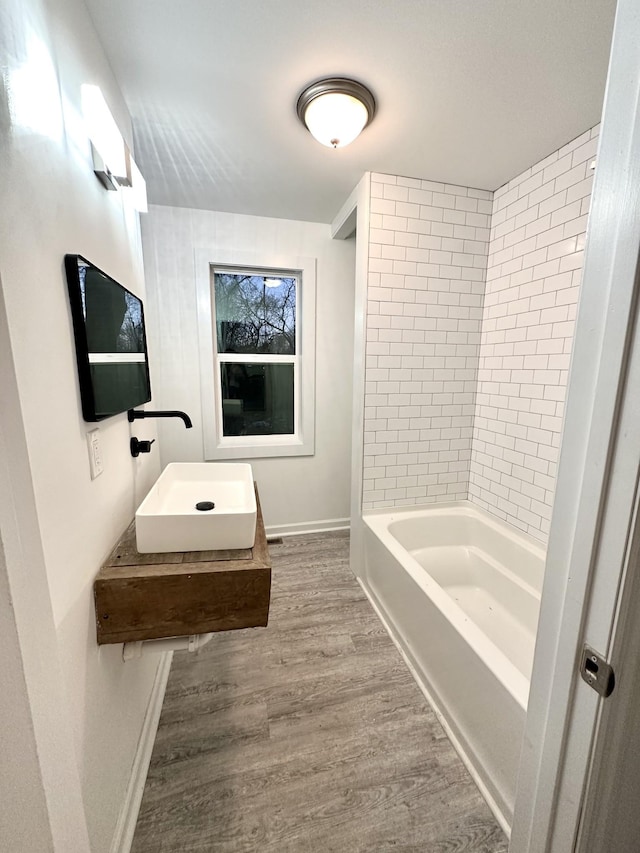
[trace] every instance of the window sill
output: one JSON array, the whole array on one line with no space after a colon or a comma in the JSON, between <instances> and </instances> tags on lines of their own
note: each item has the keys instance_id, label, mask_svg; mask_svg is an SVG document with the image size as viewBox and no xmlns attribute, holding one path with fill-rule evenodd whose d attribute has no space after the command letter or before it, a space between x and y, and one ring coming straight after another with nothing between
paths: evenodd
<instances>
[{"instance_id":1,"label":"window sill","mask_svg":"<svg viewBox=\"0 0 640 853\"><path fill-rule=\"evenodd\" d=\"M285 438L281 436L267 437L259 437L263 440L257 441L255 435L237 440L226 440L215 445L207 454L207 461L218 460L238 460L262 458L298 456L309 456L314 455L314 447L312 442L305 442L299 438Z\"/></svg>"}]
</instances>

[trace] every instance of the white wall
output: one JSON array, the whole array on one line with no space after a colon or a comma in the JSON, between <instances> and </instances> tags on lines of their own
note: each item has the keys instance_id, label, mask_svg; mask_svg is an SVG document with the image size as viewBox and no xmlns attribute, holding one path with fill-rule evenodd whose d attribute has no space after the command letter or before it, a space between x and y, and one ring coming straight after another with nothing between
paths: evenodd
<instances>
[{"instance_id":1,"label":"white wall","mask_svg":"<svg viewBox=\"0 0 640 853\"><path fill-rule=\"evenodd\" d=\"M196 294L194 259L197 250L207 250L213 263L218 252L269 258L274 254L317 258L316 337L316 426L315 455L309 456L250 460L259 489L266 526L273 532L348 524L349 507L352 388L355 242L331 239L329 225L152 205L143 222L143 240L147 278L150 327L151 377L155 403L161 407L184 410L192 417L194 428L185 432L179 422L168 421L159 425L163 465L173 461L203 461L203 447Z\"/></svg>"},{"instance_id":2,"label":"white wall","mask_svg":"<svg viewBox=\"0 0 640 853\"><path fill-rule=\"evenodd\" d=\"M467 497L485 273L488 247L491 193L419 179L372 174L369 243L366 338L363 509L462 499Z\"/></svg>"},{"instance_id":3,"label":"white wall","mask_svg":"<svg viewBox=\"0 0 640 853\"><path fill-rule=\"evenodd\" d=\"M565 398L582 270L583 251L593 177L590 166L596 154L598 131L596 127L559 149L494 192L487 278L483 312L479 370L469 489L470 500L546 543L554 495Z\"/></svg>"},{"instance_id":4,"label":"white wall","mask_svg":"<svg viewBox=\"0 0 640 853\"><path fill-rule=\"evenodd\" d=\"M63 701L65 726L50 725L47 735L76 765L93 853L108 850L126 788L157 665L154 659L122 664L120 647L96 647L92 582L102 562L158 472L158 455L132 461L128 447L130 431L125 415L110 419L100 426L105 472L91 482L85 433L91 427L82 420L74 348L63 264L64 253L80 252L140 295L144 291L137 216L121 193L107 193L94 176L80 112L80 84L99 84L125 134L130 135L127 112L82 0L5 0L0 9L0 53L4 70L0 80L0 275L17 390L26 443L17 488L0 490L0 501L19 529L28 530L32 561L25 564L33 595L16 598L16 616L23 634L43 645L43 657L60 671L58 694L51 693L51 702ZM8 552L6 570L10 589L25 580L16 561ZM43 781L51 815L56 799ZM2 849L21 849L9 839L0 841ZM48 600L48 618L43 617L42 595ZM16 490L32 496L17 503ZM37 749L48 753L48 744L41 740ZM31 659L25 657L27 683ZM11 739L11 728L0 736ZM65 774L55 784L65 786Z\"/></svg>"},{"instance_id":5,"label":"white wall","mask_svg":"<svg viewBox=\"0 0 640 853\"><path fill-rule=\"evenodd\" d=\"M0 289L0 649L0 676L2 683L0 697L0 848L8 850L76 850L80 853L89 848L80 781L63 687L48 585L38 526L19 396L10 346L4 301Z\"/></svg>"}]
</instances>

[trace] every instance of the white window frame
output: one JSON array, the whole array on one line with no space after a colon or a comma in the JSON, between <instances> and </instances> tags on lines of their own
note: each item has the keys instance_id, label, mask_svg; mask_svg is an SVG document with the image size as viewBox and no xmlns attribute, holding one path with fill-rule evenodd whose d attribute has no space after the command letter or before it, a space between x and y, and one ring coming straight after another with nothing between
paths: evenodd
<instances>
[{"instance_id":1,"label":"white window frame","mask_svg":"<svg viewBox=\"0 0 640 853\"><path fill-rule=\"evenodd\" d=\"M203 440L205 460L222 460L314 455L315 450L315 316L316 294L316 259L286 256L278 253L261 254L196 250L195 257ZM294 362L294 406L295 432L291 435L223 436L221 378L216 343L215 299L213 293L213 270L253 272L257 275L267 274L274 277L293 276L297 277L296 300L296 357L265 357L261 355L243 355L233 359L245 362Z\"/></svg>"}]
</instances>

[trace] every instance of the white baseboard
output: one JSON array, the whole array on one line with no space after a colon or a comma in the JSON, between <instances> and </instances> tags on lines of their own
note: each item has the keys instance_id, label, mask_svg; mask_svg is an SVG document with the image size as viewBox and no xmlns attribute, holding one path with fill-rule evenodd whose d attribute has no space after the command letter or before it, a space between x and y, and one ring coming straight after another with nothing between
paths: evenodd
<instances>
[{"instance_id":1,"label":"white baseboard","mask_svg":"<svg viewBox=\"0 0 640 853\"><path fill-rule=\"evenodd\" d=\"M301 535L311 533L329 532L346 530L350 528L350 518L343 518L341 519L332 519L320 521L313 521L281 525L272 525L265 528L267 537L271 537Z\"/></svg>"},{"instance_id":2,"label":"white baseboard","mask_svg":"<svg viewBox=\"0 0 640 853\"><path fill-rule=\"evenodd\" d=\"M130 778L111 846L110 853L130 853L132 843L158 725L173 655L171 651L162 655L156 674L133 764Z\"/></svg>"}]
</instances>

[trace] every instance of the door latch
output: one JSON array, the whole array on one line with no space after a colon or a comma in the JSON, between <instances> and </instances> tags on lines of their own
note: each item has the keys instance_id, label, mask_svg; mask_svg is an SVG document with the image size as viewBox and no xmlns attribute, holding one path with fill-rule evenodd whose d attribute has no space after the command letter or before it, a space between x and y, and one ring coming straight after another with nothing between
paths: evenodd
<instances>
[{"instance_id":1,"label":"door latch","mask_svg":"<svg viewBox=\"0 0 640 853\"><path fill-rule=\"evenodd\" d=\"M600 695L605 698L611 695L615 686L615 676L613 668L603 657L594 650L585 644L582 654L580 668L580 674L583 680L590 686Z\"/></svg>"}]
</instances>

